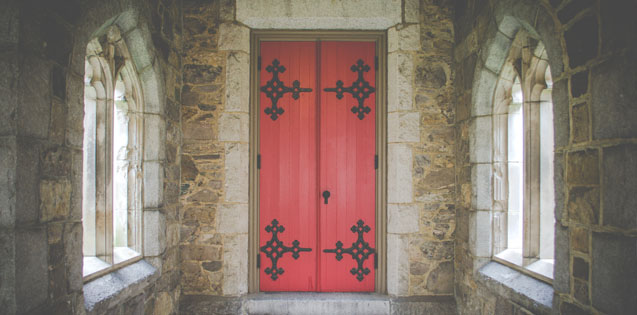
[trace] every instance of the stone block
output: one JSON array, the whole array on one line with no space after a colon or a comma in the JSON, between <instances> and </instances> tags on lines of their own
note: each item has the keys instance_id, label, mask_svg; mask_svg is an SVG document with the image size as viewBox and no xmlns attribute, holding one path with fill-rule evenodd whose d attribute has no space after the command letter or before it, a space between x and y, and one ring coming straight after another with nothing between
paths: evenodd
<instances>
[{"instance_id":1,"label":"stone block","mask_svg":"<svg viewBox=\"0 0 637 315\"><path fill-rule=\"evenodd\" d=\"M588 107L586 103L581 104L573 105L572 112L572 128L573 142L576 143L584 142L588 141L589 137L590 128L589 115Z\"/></svg>"},{"instance_id":2,"label":"stone block","mask_svg":"<svg viewBox=\"0 0 637 315\"><path fill-rule=\"evenodd\" d=\"M224 23L219 26L219 36L218 49L224 51L222 50L231 51L242 51L246 53L250 53L250 29L246 27L239 24L229 23Z\"/></svg>"},{"instance_id":3,"label":"stone block","mask_svg":"<svg viewBox=\"0 0 637 315\"><path fill-rule=\"evenodd\" d=\"M216 136L213 124L209 121L183 121L182 128L183 138L189 140L215 140Z\"/></svg>"},{"instance_id":4,"label":"stone block","mask_svg":"<svg viewBox=\"0 0 637 315\"><path fill-rule=\"evenodd\" d=\"M420 36L420 24L413 24L404 26L398 25L389 29L387 34L388 46L388 53L394 52L399 50L404 51L415 51L421 49Z\"/></svg>"},{"instance_id":5,"label":"stone block","mask_svg":"<svg viewBox=\"0 0 637 315\"><path fill-rule=\"evenodd\" d=\"M133 58L133 61L138 72L142 72L146 68L152 64L154 56L152 55L153 47L151 35L146 26L142 25L140 27L134 29L123 36L130 54ZM142 79L141 82L145 82Z\"/></svg>"},{"instance_id":6,"label":"stone block","mask_svg":"<svg viewBox=\"0 0 637 315\"><path fill-rule=\"evenodd\" d=\"M569 61L569 65L571 69L584 65L587 62L597 56L598 48L598 22L597 17L593 15L589 15L575 22L570 28L565 31L564 35Z\"/></svg>"},{"instance_id":7,"label":"stone block","mask_svg":"<svg viewBox=\"0 0 637 315\"><path fill-rule=\"evenodd\" d=\"M68 290L78 292L82 290L83 284L83 277L82 273L83 263L82 254L83 248L82 249L83 234L82 225L79 221L72 223L64 223L64 233L63 237L64 243L64 266L66 269L66 274L68 286Z\"/></svg>"},{"instance_id":8,"label":"stone block","mask_svg":"<svg viewBox=\"0 0 637 315\"><path fill-rule=\"evenodd\" d=\"M248 243L248 234L240 234L238 235L228 236L224 237L224 246L223 253L224 257L223 276L223 283L222 288L224 296L234 296L244 294L247 292L247 281Z\"/></svg>"},{"instance_id":9,"label":"stone block","mask_svg":"<svg viewBox=\"0 0 637 315\"><path fill-rule=\"evenodd\" d=\"M493 134L492 117L488 116L482 116L480 117L476 117L471 121L469 138L470 144L470 162L475 163L490 163L492 160L492 155L493 147L492 143L493 139Z\"/></svg>"},{"instance_id":10,"label":"stone block","mask_svg":"<svg viewBox=\"0 0 637 315\"><path fill-rule=\"evenodd\" d=\"M637 145L633 144L619 145L621 146L608 147L603 149L603 197L602 195L604 213L603 216L603 224L628 230L637 228L637 196L634 191L637 186Z\"/></svg>"},{"instance_id":11,"label":"stone block","mask_svg":"<svg viewBox=\"0 0 637 315\"><path fill-rule=\"evenodd\" d=\"M163 167L160 162L155 161L143 162L143 193L144 199L143 203L144 208L155 208L161 206L163 203L163 192L164 176Z\"/></svg>"},{"instance_id":12,"label":"stone block","mask_svg":"<svg viewBox=\"0 0 637 315\"><path fill-rule=\"evenodd\" d=\"M589 233L587 229L580 227L576 226L572 226L570 229L570 234L571 246L573 250L578 251L584 253L589 253Z\"/></svg>"},{"instance_id":13,"label":"stone block","mask_svg":"<svg viewBox=\"0 0 637 315\"><path fill-rule=\"evenodd\" d=\"M15 235L14 230L0 228L0 293L0 307L9 314L14 314L16 306L15 303L15 292L16 294L15 277Z\"/></svg>"},{"instance_id":14,"label":"stone block","mask_svg":"<svg viewBox=\"0 0 637 315\"><path fill-rule=\"evenodd\" d=\"M470 251L474 256L483 257L491 257L492 253L492 241L493 237L492 232L492 215L490 211L474 211L470 213L469 224L469 247Z\"/></svg>"},{"instance_id":15,"label":"stone block","mask_svg":"<svg viewBox=\"0 0 637 315\"><path fill-rule=\"evenodd\" d=\"M437 125L433 126L428 126L420 128L422 136L420 137L427 140L421 143L421 147L424 152L431 152L453 154L455 149L455 142L456 138L455 131L455 127L450 125ZM454 158L450 157L448 162L453 163Z\"/></svg>"},{"instance_id":16,"label":"stone block","mask_svg":"<svg viewBox=\"0 0 637 315\"><path fill-rule=\"evenodd\" d=\"M480 56L484 64L484 67L493 73L499 73L505 61L509 54L510 48L512 44L513 40L501 32L494 32L494 35L486 39L485 47L488 49L483 51L486 52Z\"/></svg>"},{"instance_id":17,"label":"stone block","mask_svg":"<svg viewBox=\"0 0 637 315\"><path fill-rule=\"evenodd\" d=\"M404 19L406 23L418 23L420 19L420 1L416 0L408 0L404 1Z\"/></svg>"},{"instance_id":18,"label":"stone block","mask_svg":"<svg viewBox=\"0 0 637 315\"><path fill-rule=\"evenodd\" d=\"M392 112L404 110L411 110L413 107L413 76L414 68L413 59L410 54L398 52L389 53L388 60L388 112Z\"/></svg>"},{"instance_id":19,"label":"stone block","mask_svg":"<svg viewBox=\"0 0 637 315\"><path fill-rule=\"evenodd\" d=\"M557 14L558 18L562 24L567 24L571 20L578 14L589 8L594 4L594 0L579 0L581 1L576 1L568 3L568 4L559 10Z\"/></svg>"},{"instance_id":20,"label":"stone block","mask_svg":"<svg viewBox=\"0 0 637 315\"><path fill-rule=\"evenodd\" d=\"M47 239L46 230L42 227L34 227L36 228L20 229L15 230L15 293L17 313L27 313L46 301L49 285L47 259Z\"/></svg>"},{"instance_id":21,"label":"stone block","mask_svg":"<svg viewBox=\"0 0 637 315\"><path fill-rule=\"evenodd\" d=\"M162 254L166 248L166 223L165 216L159 211L143 211L143 218L144 222L143 231L143 238L144 242L143 246L144 250L144 256L158 256Z\"/></svg>"},{"instance_id":22,"label":"stone block","mask_svg":"<svg viewBox=\"0 0 637 315\"><path fill-rule=\"evenodd\" d=\"M139 79L143 93L143 107L135 110L146 113L159 114L163 114L165 106L165 88L162 77L162 72L158 62L156 62L150 66L138 71L140 71Z\"/></svg>"},{"instance_id":23,"label":"stone block","mask_svg":"<svg viewBox=\"0 0 637 315\"><path fill-rule=\"evenodd\" d=\"M21 135L44 139L48 137L48 129L50 121L51 105L51 94L50 81L51 65L43 60L36 58L27 58L22 65L22 74L20 78L19 86L22 88L18 90L19 96L19 102L16 112L17 112L16 119L19 127L17 131Z\"/></svg>"},{"instance_id":24,"label":"stone block","mask_svg":"<svg viewBox=\"0 0 637 315\"><path fill-rule=\"evenodd\" d=\"M587 262L583 259L579 257L573 257L573 261L572 268L573 273L572 273L575 278L577 278L588 281L589 277L589 263Z\"/></svg>"},{"instance_id":25,"label":"stone block","mask_svg":"<svg viewBox=\"0 0 637 315\"><path fill-rule=\"evenodd\" d=\"M248 144L240 143L225 143L225 177L224 181L225 195L225 201L230 202L248 203L249 183L249 179L248 175L249 167L249 148Z\"/></svg>"},{"instance_id":26,"label":"stone block","mask_svg":"<svg viewBox=\"0 0 637 315\"><path fill-rule=\"evenodd\" d=\"M347 1L339 2L335 6L333 2L304 0L288 2L284 1L256 2L248 0L237 0L236 5L236 20L251 28L260 29L334 29L383 30L402 22L402 5L401 0L377 0Z\"/></svg>"},{"instance_id":27,"label":"stone block","mask_svg":"<svg viewBox=\"0 0 637 315\"><path fill-rule=\"evenodd\" d=\"M553 282L555 291L561 293L570 293L570 248L569 229L557 223L555 225L555 254L554 277Z\"/></svg>"},{"instance_id":28,"label":"stone block","mask_svg":"<svg viewBox=\"0 0 637 315\"><path fill-rule=\"evenodd\" d=\"M19 73L18 62L18 57L16 53L2 53L0 56L0 71L4 74L0 80L0 94L4 96L0 100L0 108L3 108L0 112L0 135L16 135L16 123L15 118L18 102L18 94L16 90L16 84ZM2 33L7 35L8 32Z\"/></svg>"},{"instance_id":29,"label":"stone block","mask_svg":"<svg viewBox=\"0 0 637 315\"><path fill-rule=\"evenodd\" d=\"M148 161L155 160L163 160L165 156L166 130L165 122L160 115L145 114L144 117L144 141L143 146L144 160Z\"/></svg>"},{"instance_id":30,"label":"stone block","mask_svg":"<svg viewBox=\"0 0 637 315\"><path fill-rule=\"evenodd\" d=\"M571 77L570 82L571 97L575 98L579 97L588 92L588 71L584 71L575 74Z\"/></svg>"},{"instance_id":31,"label":"stone block","mask_svg":"<svg viewBox=\"0 0 637 315\"><path fill-rule=\"evenodd\" d=\"M388 203L408 203L413 201L413 180L412 176L413 158L411 149L408 145L402 144L388 144L388 181L387 185L388 193Z\"/></svg>"},{"instance_id":32,"label":"stone block","mask_svg":"<svg viewBox=\"0 0 637 315\"><path fill-rule=\"evenodd\" d=\"M440 263L437 267L430 272L428 277L426 286L427 290L435 294L454 294L454 271L453 267L454 265L452 261L445 261Z\"/></svg>"},{"instance_id":33,"label":"stone block","mask_svg":"<svg viewBox=\"0 0 637 315\"><path fill-rule=\"evenodd\" d=\"M225 141L248 142L249 136L249 114L245 113L225 113L220 116L219 122L219 127L218 134L219 141Z\"/></svg>"},{"instance_id":34,"label":"stone block","mask_svg":"<svg viewBox=\"0 0 637 315\"><path fill-rule=\"evenodd\" d=\"M633 138L637 133L637 108L633 105L634 101L637 97L637 90L633 88L637 85L637 61L629 54L628 56L612 58L596 66L592 70L590 79L591 92L592 135L594 139Z\"/></svg>"},{"instance_id":35,"label":"stone block","mask_svg":"<svg viewBox=\"0 0 637 315\"><path fill-rule=\"evenodd\" d=\"M248 204L221 204L217 211L217 232L223 234L248 233Z\"/></svg>"},{"instance_id":36,"label":"stone block","mask_svg":"<svg viewBox=\"0 0 637 315\"><path fill-rule=\"evenodd\" d=\"M388 204L387 214L388 218L387 229L388 233L401 234L414 233L419 231L419 225L420 207L419 205L401 204Z\"/></svg>"},{"instance_id":37,"label":"stone block","mask_svg":"<svg viewBox=\"0 0 637 315\"><path fill-rule=\"evenodd\" d=\"M564 147L569 144L570 125L569 112L568 81L564 79L554 82L552 93L553 103L553 116L554 124L553 122L554 130L555 148L559 148Z\"/></svg>"},{"instance_id":38,"label":"stone block","mask_svg":"<svg viewBox=\"0 0 637 315\"><path fill-rule=\"evenodd\" d=\"M16 178L17 148L14 137L5 137L0 139L0 169L2 170L2 174L0 177L0 227L10 227L14 225L15 221L16 186L15 183Z\"/></svg>"},{"instance_id":39,"label":"stone block","mask_svg":"<svg viewBox=\"0 0 637 315\"><path fill-rule=\"evenodd\" d=\"M388 143L405 142L420 142L420 113L416 112L394 112L388 114Z\"/></svg>"},{"instance_id":40,"label":"stone block","mask_svg":"<svg viewBox=\"0 0 637 315\"><path fill-rule=\"evenodd\" d=\"M41 175L40 172L41 167L40 164L41 149L39 143L23 138L18 138L16 142L17 148L16 147L15 190L15 219L16 223L32 223L37 221L40 216L41 209L40 194Z\"/></svg>"},{"instance_id":41,"label":"stone block","mask_svg":"<svg viewBox=\"0 0 637 315\"><path fill-rule=\"evenodd\" d=\"M424 63L419 63L415 71L415 87L422 89L439 89L446 86L448 76L444 65L440 64L431 64L427 61L421 61ZM438 106L442 106L442 104L435 104ZM416 99L418 101L419 94Z\"/></svg>"},{"instance_id":42,"label":"stone block","mask_svg":"<svg viewBox=\"0 0 637 315\"><path fill-rule=\"evenodd\" d=\"M555 215L555 219L559 221L565 219L566 189L567 187L564 180L565 169L564 164L564 154L560 153L555 153L554 158L554 187L555 209L554 207Z\"/></svg>"},{"instance_id":43,"label":"stone block","mask_svg":"<svg viewBox=\"0 0 637 315\"><path fill-rule=\"evenodd\" d=\"M249 78L250 74L250 57L248 54L240 52L233 52L228 54L226 64L226 97L224 110L227 112L239 112L248 113L249 111L250 82Z\"/></svg>"},{"instance_id":44,"label":"stone block","mask_svg":"<svg viewBox=\"0 0 637 315\"><path fill-rule=\"evenodd\" d=\"M567 183L573 185L599 185L599 157L598 150L594 149L588 149L590 150L577 151L568 153L567 158Z\"/></svg>"},{"instance_id":45,"label":"stone block","mask_svg":"<svg viewBox=\"0 0 637 315\"><path fill-rule=\"evenodd\" d=\"M46 222L56 220L66 219L69 215L71 192L71 183L67 180L42 180L40 184L40 212L41 210L40 222Z\"/></svg>"},{"instance_id":46,"label":"stone block","mask_svg":"<svg viewBox=\"0 0 637 315\"><path fill-rule=\"evenodd\" d=\"M602 45L602 54L606 54L611 52L618 51L624 48L628 48L633 50L637 49L637 43L634 39L633 35L637 29L637 22L632 13L637 11L637 3L629 1L604 1L599 4L600 21L602 21L601 36L603 38Z\"/></svg>"},{"instance_id":47,"label":"stone block","mask_svg":"<svg viewBox=\"0 0 637 315\"><path fill-rule=\"evenodd\" d=\"M471 96L472 108L471 112L472 116L492 115L493 109L493 96L495 92L496 84L498 80L498 76L493 72L483 67L473 76L464 78L473 84L468 87L471 91Z\"/></svg>"},{"instance_id":48,"label":"stone block","mask_svg":"<svg viewBox=\"0 0 637 315\"><path fill-rule=\"evenodd\" d=\"M491 164L472 164L471 171L472 190L471 193L471 208L477 210L484 210L491 209L493 203L492 184L492 168Z\"/></svg>"},{"instance_id":49,"label":"stone block","mask_svg":"<svg viewBox=\"0 0 637 315\"><path fill-rule=\"evenodd\" d=\"M594 232L592 238L592 267L591 271L592 305L597 309L605 313L612 314L632 314L637 313L637 282L637 269L634 267L637 266L637 238L615 234L607 233L600 233Z\"/></svg>"},{"instance_id":50,"label":"stone block","mask_svg":"<svg viewBox=\"0 0 637 315\"><path fill-rule=\"evenodd\" d=\"M409 272L410 268L408 259L404 259L409 256L409 245L408 236L393 234L387 234L387 285L388 295L404 296L408 295L409 287Z\"/></svg>"},{"instance_id":51,"label":"stone block","mask_svg":"<svg viewBox=\"0 0 637 315\"><path fill-rule=\"evenodd\" d=\"M593 187L574 187L569 190L569 200L567 206L569 220L585 224L599 224L600 204L599 188Z\"/></svg>"},{"instance_id":52,"label":"stone block","mask_svg":"<svg viewBox=\"0 0 637 315\"><path fill-rule=\"evenodd\" d=\"M201 85L202 84L206 84L221 83L219 78L222 78L223 69L221 66L209 65L187 64L183 68L184 79L184 83L195 84Z\"/></svg>"}]
</instances>

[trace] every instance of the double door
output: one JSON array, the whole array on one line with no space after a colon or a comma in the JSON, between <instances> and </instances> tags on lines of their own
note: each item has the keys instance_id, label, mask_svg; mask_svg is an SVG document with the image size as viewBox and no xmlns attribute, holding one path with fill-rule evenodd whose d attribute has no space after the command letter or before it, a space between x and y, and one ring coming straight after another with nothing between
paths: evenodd
<instances>
[{"instance_id":1,"label":"double door","mask_svg":"<svg viewBox=\"0 0 637 315\"><path fill-rule=\"evenodd\" d=\"M377 166L376 149L376 48L374 42L310 41L304 42L260 42L259 135L260 140L258 161L259 181L259 282L261 291L330 291L335 292L374 291L376 254L375 175Z\"/></svg>"}]
</instances>

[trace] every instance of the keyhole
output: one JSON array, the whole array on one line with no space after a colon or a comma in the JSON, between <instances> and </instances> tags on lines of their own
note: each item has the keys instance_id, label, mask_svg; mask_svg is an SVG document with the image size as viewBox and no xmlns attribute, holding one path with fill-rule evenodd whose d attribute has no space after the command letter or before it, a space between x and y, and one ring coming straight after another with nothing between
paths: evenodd
<instances>
[{"instance_id":1,"label":"keyhole","mask_svg":"<svg viewBox=\"0 0 637 315\"><path fill-rule=\"evenodd\" d=\"M324 199L324 204L328 204L328 200L330 196L331 195L329 191L328 192L327 190L323 192L322 195L325 200Z\"/></svg>"}]
</instances>

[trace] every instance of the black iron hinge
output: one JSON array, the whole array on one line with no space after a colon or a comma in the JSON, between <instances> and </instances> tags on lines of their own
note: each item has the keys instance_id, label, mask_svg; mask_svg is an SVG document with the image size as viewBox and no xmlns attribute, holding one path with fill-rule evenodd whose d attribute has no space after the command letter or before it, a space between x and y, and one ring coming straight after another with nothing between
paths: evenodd
<instances>
[{"instance_id":1,"label":"black iron hinge","mask_svg":"<svg viewBox=\"0 0 637 315\"><path fill-rule=\"evenodd\" d=\"M257 169L261 169L261 156L259 153L257 156Z\"/></svg>"},{"instance_id":2,"label":"black iron hinge","mask_svg":"<svg viewBox=\"0 0 637 315\"><path fill-rule=\"evenodd\" d=\"M257 268L260 269L261 263L260 254L257 254L256 258L257 258L256 260Z\"/></svg>"},{"instance_id":3,"label":"black iron hinge","mask_svg":"<svg viewBox=\"0 0 637 315\"><path fill-rule=\"evenodd\" d=\"M258 69L260 72L261 68L261 56L258 56L257 63Z\"/></svg>"},{"instance_id":4,"label":"black iron hinge","mask_svg":"<svg viewBox=\"0 0 637 315\"><path fill-rule=\"evenodd\" d=\"M375 70L378 70L379 62L378 56L375 56Z\"/></svg>"},{"instance_id":5,"label":"black iron hinge","mask_svg":"<svg viewBox=\"0 0 637 315\"><path fill-rule=\"evenodd\" d=\"M375 155L374 159L374 163L375 169L378 169L378 155Z\"/></svg>"},{"instance_id":6,"label":"black iron hinge","mask_svg":"<svg viewBox=\"0 0 637 315\"><path fill-rule=\"evenodd\" d=\"M377 269L378 267L378 257L376 252L374 255L374 269Z\"/></svg>"}]
</instances>

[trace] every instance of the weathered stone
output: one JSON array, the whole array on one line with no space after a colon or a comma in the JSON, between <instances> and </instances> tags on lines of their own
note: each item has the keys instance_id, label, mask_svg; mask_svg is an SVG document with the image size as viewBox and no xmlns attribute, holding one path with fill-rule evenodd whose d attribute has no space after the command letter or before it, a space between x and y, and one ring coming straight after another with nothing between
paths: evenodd
<instances>
[{"instance_id":1,"label":"weathered stone","mask_svg":"<svg viewBox=\"0 0 637 315\"><path fill-rule=\"evenodd\" d=\"M415 81L416 87L427 89L439 89L445 86L447 82L447 75L442 65L433 65L425 64L417 66L415 73Z\"/></svg>"},{"instance_id":2,"label":"weathered stone","mask_svg":"<svg viewBox=\"0 0 637 315\"><path fill-rule=\"evenodd\" d=\"M411 262L410 265L410 274L413 275L423 275L427 273L430 269L430 266L424 263L420 262Z\"/></svg>"},{"instance_id":3,"label":"weathered stone","mask_svg":"<svg viewBox=\"0 0 637 315\"><path fill-rule=\"evenodd\" d=\"M601 34L603 39L602 44L602 54L618 51L626 47L635 51L637 44L631 34L637 30L637 22L630 13L637 9L637 3L629 1L622 1L615 3L605 1L600 3L599 7L600 19L602 22Z\"/></svg>"},{"instance_id":4,"label":"weathered stone","mask_svg":"<svg viewBox=\"0 0 637 315\"><path fill-rule=\"evenodd\" d=\"M571 94L573 98L576 98L581 96L587 92L588 88L588 71L583 71L585 72L581 72L574 74L571 78L570 84L571 86Z\"/></svg>"},{"instance_id":5,"label":"weathered stone","mask_svg":"<svg viewBox=\"0 0 637 315\"><path fill-rule=\"evenodd\" d=\"M470 161L474 163L488 163L492 161L492 156L493 146L492 148L493 133L492 118L488 116L481 116L473 119L470 128Z\"/></svg>"},{"instance_id":6,"label":"weathered stone","mask_svg":"<svg viewBox=\"0 0 637 315\"><path fill-rule=\"evenodd\" d=\"M388 293L392 295L403 296L408 295L409 285L409 274L410 270L409 261L405 257L409 247L408 241L408 237L404 235L388 234L387 237L387 287Z\"/></svg>"},{"instance_id":7,"label":"weathered stone","mask_svg":"<svg viewBox=\"0 0 637 315\"><path fill-rule=\"evenodd\" d=\"M584 187L574 187L569 190L569 199L567 207L568 209L568 216L571 221L578 222L584 224L597 224L599 219L599 204L600 200L598 188Z\"/></svg>"},{"instance_id":8,"label":"weathered stone","mask_svg":"<svg viewBox=\"0 0 637 315\"><path fill-rule=\"evenodd\" d=\"M200 140L214 140L216 137L214 130L211 125L209 121L183 121L182 128L183 136L185 139Z\"/></svg>"},{"instance_id":9,"label":"weathered stone","mask_svg":"<svg viewBox=\"0 0 637 315\"><path fill-rule=\"evenodd\" d=\"M144 201L144 207L154 208L159 206L163 204L163 185L164 177L163 168L160 162L149 161L151 162L143 162L143 183L144 187L143 191Z\"/></svg>"},{"instance_id":10,"label":"weathered stone","mask_svg":"<svg viewBox=\"0 0 637 315\"><path fill-rule=\"evenodd\" d=\"M18 134L42 139L47 138L49 131L51 95L50 82L50 77L51 65L38 58L27 58L22 65L22 74L20 77L19 104L17 107L17 114L15 118L19 122Z\"/></svg>"},{"instance_id":11,"label":"weathered stone","mask_svg":"<svg viewBox=\"0 0 637 315\"><path fill-rule=\"evenodd\" d=\"M144 150L144 160L160 160L165 158L165 152L166 134L165 132L166 128L164 120L158 115L145 114L144 117L144 144L143 142Z\"/></svg>"},{"instance_id":12,"label":"weathered stone","mask_svg":"<svg viewBox=\"0 0 637 315\"><path fill-rule=\"evenodd\" d=\"M388 143L401 142L420 142L420 114L416 112L396 112L388 114Z\"/></svg>"},{"instance_id":13,"label":"weathered stone","mask_svg":"<svg viewBox=\"0 0 637 315\"><path fill-rule=\"evenodd\" d=\"M633 229L637 228L637 197L633 190L637 185L637 145L631 144L617 146L604 148L603 155L603 180L604 186L603 193L604 225L608 225L625 229Z\"/></svg>"},{"instance_id":14,"label":"weathered stone","mask_svg":"<svg viewBox=\"0 0 637 315\"><path fill-rule=\"evenodd\" d=\"M584 280L588 280L589 276L588 277L589 271L589 266L588 262L587 262L581 258L577 257L573 257L573 276L580 279Z\"/></svg>"},{"instance_id":15,"label":"weathered stone","mask_svg":"<svg viewBox=\"0 0 637 315\"><path fill-rule=\"evenodd\" d=\"M578 14L584 10L591 7L595 2L592 0L579 0L581 1L576 1L568 3L568 4L558 11L558 17L561 23L564 24L568 23L571 20Z\"/></svg>"},{"instance_id":16,"label":"weathered stone","mask_svg":"<svg viewBox=\"0 0 637 315\"><path fill-rule=\"evenodd\" d=\"M404 26L399 25L391 28L390 27L387 34L388 42L388 51L389 53L400 50L405 51L411 51L420 49L420 26L416 24L412 25L408 25Z\"/></svg>"},{"instance_id":17,"label":"weathered stone","mask_svg":"<svg viewBox=\"0 0 637 315\"><path fill-rule=\"evenodd\" d=\"M633 267L637 265L637 249L635 245L637 238L608 233L600 233L594 232L592 238L592 266L591 275L592 303L595 308L603 312L611 314L620 314L624 313L628 314L637 312L637 281L637 270Z\"/></svg>"},{"instance_id":18,"label":"weathered stone","mask_svg":"<svg viewBox=\"0 0 637 315\"><path fill-rule=\"evenodd\" d=\"M574 304L563 302L561 306L560 307L560 313L564 315L578 315L585 314L588 312Z\"/></svg>"},{"instance_id":19,"label":"weathered stone","mask_svg":"<svg viewBox=\"0 0 637 315\"><path fill-rule=\"evenodd\" d=\"M584 253L589 253L589 236L588 231L584 228L574 226L570 228L570 237L572 249Z\"/></svg>"},{"instance_id":20,"label":"weathered stone","mask_svg":"<svg viewBox=\"0 0 637 315\"><path fill-rule=\"evenodd\" d=\"M419 218L420 208L418 205L400 204L389 204L387 209L388 219L387 229L388 233L403 234L418 232L419 228Z\"/></svg>"},{"instance_id":21,"label":"weathered stone","mask_svg":"<svg viewBox=\"0 0 637 315\"><path fill-rule=\"evenodd\" d=\"M159 294L155 300L155 315L168 315L173 314L173 308L174 308L173 304L172 299L168 293L167 292L163 292Z\"/></svg>"},{"instance_id":22,"label":"weathered stone","mask_svg":"<svg viewBox=\"0 0 637 315\"><path fill-rule=\"evenodd\" d=\"M246 113L235 113L229 114L225 113L220 116L219 122L219 141L236 141L247 142L249 137L249 115Z\"/></svg>"},{"instance_id":23,"label":"weathered stone","mask_svg":"<svg viewBox=\"0 0 637 315\"><path fill-rule=\"evenodd\" d=\"M588 107L586 103L581 104L573 105L572 114L572 126L573 142L575 143L584 142L589 140L589 123L590 125Z\"/></svg>"},{"instance_id":24,"label":"weathered stone","mask_svg":"<svg viewBox=\"0 0 637 315\"><path fill-rule=\"evenodd\" d=\"M577 301L578 300L581 304L587 305L590 303L589 299L589 295L588 282L579 280L580 279L574 279L574 284L573 295Z\"/></svg>"},{"instance_id":25,"label":"weathered stone","mask_svg":"<svg viewBox=\"0 0 637 315\"><path fill-rule=\"evenodd\" d=\"M412 151L406 144L388 144L388 203L402 203L411 202L413 198L412 166Z\"/></svg>"},{"instance_id":26,"label":"weathered stone","mask_svg":"<svg viewBox=\"0 0 637 315\"><path fill-rule=\"evenodd\" d=\"M490 164L474 164L471 168L471 180L473 188L471 192L471 208L479 210L484 210L491 209L492 203L492 187L491 183L492 177L492 168Z\"/></svg>"},{"instance_id":27,"label":"weathered stone","mask_svg":"<svg viewBox=\"0 0 637 315\"><path fill-rule=\"evenodd\" d=\"M250 30L249 28L238 24L230 23L224 23L219 26L219 42L218 46L219 50L236 51L241 51L249 53L250 49L250 39L249 41Z\"/></svg>"},{"instance_id":28,"label":"weathered stone","mask_svg":"<svg viewBox=\"0 0 637 315\"><path fill-rule=\"evenodd\" d=\"M202 263L202 267L206 270L213 272L221 270L222 266L222 262L218 261L214 261L210 262L206 262Z\"/></svg>"},{"instance_id":29,"label":"weathered stone","mask_svg":"<svg viewBox=\"0 0 637 315\"><path fill-rule=\"evenodd\" d=\"M166 247L166 221L164 215L158 211L144 211L144 230L143 228L144 234L144 256L157 256L163 253Z\"/></svg>"},{"instance_id":30,"label":"weathered stone","mask_svg":"<svg viewBox=\"0 0 637 315\"><path fill-rule=\"evenodd\" d=\"M217 232L222 234L243 233L248 233L248 204L222 204L218 209Z\"/></svg>"},{"instance_id":31,"label":"weathered stone","mask_svg":"<svg viewBox=\"0 0 637 315\"><path fill-rule=\"evenodd\" d=\"M637 109L634 105L633 100L637 98L637 91L632 87L637 86L637 61L633 58L627 56L612 58L594 67L591 72L591 103L592 129L593 139L633 138L637 132L637 124L633 123L637 120Z\"/></svg>"},{"instance_id":32,"label":"weathered stone","mask_svg":"<svg viewBox=\"0 0 637 315\"><path fill-rule=\"evenodd\" d=\"M492 224L492 215L490 211L474 211L470 213L469 230L469 247L472 254L479 257L491 257L492 253L492 242L493 238L491 226Z\"/></svg>"},{"instance_id":33,"label":"weathered stone","mask_svg":"<svg viewBox=\"0 0 637 315\"><path fill-rule=\"evenodd\" d=\"M47 222L53 220L65 219L69 214L71 191L71 186L69 181L65 180L42 180L40 186L40 192L41 204L40 208L41 212L40 222Z\"/></svg>"},{"instance_id":34,"label":"weathered stone","mask_svg":"<svg viewBox=\"0 0 637 315\"><path fill-rule=\"evenodd\" d=\"M566 293L570 293L571 289L570 286L570 255L571 251L570 246L569 229L559 224L555 224L554 238L555 238L555 249L554 286L555 292Z\"/></svg>"},{"instance_id":35,"label":"weathered stone","mask_svg":"<svg viewBox=\"0 0 637 315\"><path fill-rule=\"evenodd\" d=\"M391 112L405 110L411 110L413 107L413 68L414 68L412 56L405 53L395 52L388 55L388 82L393 82L388 87L388 112Z\"/></svg>"},{"instance_id":36,"label":"weathered stone","mask_svg":"<svg viewBox=\"0 0 637 315\"><path fill-rule=\"evenodd\" d=\"M594 16L590 15L579 20L572 25L569 29L565 31L564 36L569 58L569 65L572 69L583 65L588 61L597 56L598 46L598 19Z\"/></svg>"},{"instance_id":37,"label":"weathered stone","mask_svg":"<svg viewBox=\"0 0 637 315\"><path fill-rule=\"evenodd\" d=\"M227 296L241 295L247 292L247 286L248 238L248 234L239 234L241 235L226 236L224 239L224 243L223 252L224 258L223 275L224 279L223 284L223 294Z\"/></svg>"},{"instance_id":38,"label":"weathered stone","mask_svg":"<svg viewBox=\"0 0 637 315\"><path fill-rule=\"evenodd\" d=\"M247 203L248 201L249 179L248 177L249 155L248 144L229 143L225 143L225 179L224 183L225 191L225 201Z\"/></svg>"},{"instance_id":39,"label":"weathered stone","mask_svg":"<svg viewBox=\"0 0 637 315\"><path fill-rule=\"evenodd\" d=\"M427 289L432 292L436 294L449 294L453 293L453 278L454 280L453 262L447 261L439 264L436 268L431 271L427 280Z\"/></svg>"},{"instance_id":40,"label":"weathered stone","mask_svg":"<svg viewBox=\"0 0 637 315\"><path fill-rule=\"evenodd\" d=\"M474 116L490 115L493 110L493 96L495 92L496 84L498 80L498 76L493 72L483 68L477 74L476 72L475 79L471 70L471 76L464 79L470 82L469 88L471 91L471 104L474 104L471 108L471 115Z\"/></svg>"},{"instance_id":41,"label":"weathered stone","mask_svg":"<svg viewBox=\"0 0 637 315\"><path fill-rule=\"evenodd\" d=\"M17 313L27 313L44 302L47 298L48 284L47 252L46 230L42 228L30 228L28 229L17 229L15 235L15 301L17 308Z\"/></svg>"},{"instance_id":42,"label":"weathered stone","mask_svg":"<svg viewBox=\"0 0 637 315\"><path fill-rule=\"evenodd\" d=\"M336 6L330 2L302 0L293 2L279 1L274 1L266 3L257 3L247 0L237 0L236 5L236 20L251 28L262 29L333 29L384 30L401 22L402 18L402 6L400 0L383 1L379 0L365 0L361 2L340 2Z\"/></svg>"},{"instance_id":43,"label":"weathered stone","mask_svg":"<svg viewBox=\"0 0 637 315\"><path fill-rule=\"evenodd\" d=\"M553 103L553 119L555 146L557 148L563 147L569 144L570 127L570 121L568 89L568 80L560 80L554 82L552 91Z\"/></svg>"},{"instance_id":44,"label":"weathered stone","mask_svg":"<svg viewBox=\"0 0 637 315\"><path fill-rule=\"evenodd\" d=\"M219 246L201 245L194 245L191 244L187 245L181 245L180 248L181 257L182 261L190 260L203 261L217 261L221 260L222 256L221 250Z\"/></svg>"},{"instance_id":45,"label":"weathered stone","mask_svg":"<svg viewBox=\"0 0 637 315\"><path fill-rule=\"evenodd\" d=\"M598 151L594 149L572 152L567 155L567 183L574 185L599 185L599 168L598 163L599 159L598 155Z\"/></svg>"},{"instance_id":46,"label":"weathered stone","mask_svg":"<svg viewBox=\"0 0 637 315\"><path fill-rule=\"evenodd\" d=\"M248 113L249 107L249 103L250 89L249 85L250 81L250 72L249 65L250 59L248 54L237 52L228 53L226 65L226 98L224 110L228 112L241 112Z\"/></svg>"},{"instance_id":47,"label":"weathered stone","mask_svg":"<svg viewBox=\"0 0 637 315\"><path fill-rule=\"evenodd\" d=\"M217 78L221 75L223 70L221 66L207 65L202 65L188 64L184 66L184 80L186 83L197 84L209 84L215 82Z\"/></svg>"}]
</instances>

